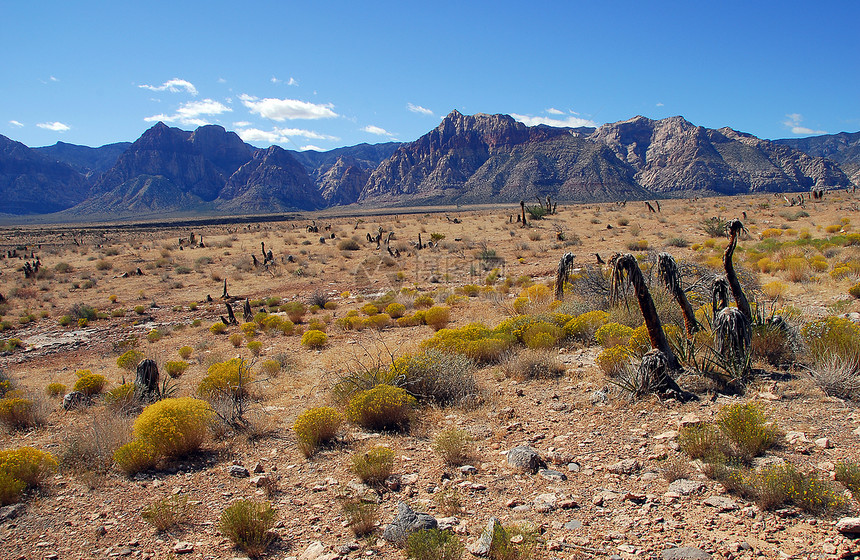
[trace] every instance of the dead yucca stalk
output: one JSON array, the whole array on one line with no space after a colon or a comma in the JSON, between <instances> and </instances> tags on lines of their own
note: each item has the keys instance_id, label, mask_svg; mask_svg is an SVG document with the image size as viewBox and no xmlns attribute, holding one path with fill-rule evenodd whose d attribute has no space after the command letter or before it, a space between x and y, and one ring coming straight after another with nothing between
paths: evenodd
<instances>
[{"instance_id":1,"label":"dead yucca stalk","mask_svg":"<svg viewBox=\"0 0 860 560\"><path fill-rule=\"evenodd\" d=\"M555 284L555 299L562 302L564 295L564 285L568 283L573 272L573 268L575 255L567 251L559 260Z\"/></svg>"},{"instance_id":2,"label":"dead yucca stalk","mask_svg":"<svg viewBox=\"0 0 860 560\"><path fill-rule=\"evenodd\" d=\"M688 338L691 338L700 328L691 305L687 297L682 285L680 269L672 256L669 253L663 252L658 255L657 266L657 271L658 279L670 294L674 297L681 308L684 317L685 329Z\"/></svg>"}]
</instances>

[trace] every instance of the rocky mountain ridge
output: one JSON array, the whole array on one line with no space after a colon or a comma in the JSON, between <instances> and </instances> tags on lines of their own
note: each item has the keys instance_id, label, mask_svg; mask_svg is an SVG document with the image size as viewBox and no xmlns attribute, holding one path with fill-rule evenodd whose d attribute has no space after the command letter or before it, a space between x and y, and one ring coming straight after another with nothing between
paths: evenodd
<instances>
[{"instance_id":1,"label":"rocky mountain ridge","mask_svg":"<svg viewBox=\"0 0 860 560\"><path fill-rule=\"evenodd\" d=\"M209 213L247 214L307 210L356 203L382 206L461 203L511 202L549 195L561 201L580 202L697 195L803 191L813 188L845 188L852 184L845 172L860 166L860 133L835 135L831 138L768 141L729 128L709 129L690 123L680 116L654 120L640 116L594 128L529 127L507 115L464 115L454 110L435 128L413 142L352 146L324 152L292 152L275 146L260 150L243 142L238 135L212 124L187 132L158 122L133 143L90 148L61 143L35 150L0 136L0 214L39 214L62 211L58 219Z\"/></svg>"}]
</instances>

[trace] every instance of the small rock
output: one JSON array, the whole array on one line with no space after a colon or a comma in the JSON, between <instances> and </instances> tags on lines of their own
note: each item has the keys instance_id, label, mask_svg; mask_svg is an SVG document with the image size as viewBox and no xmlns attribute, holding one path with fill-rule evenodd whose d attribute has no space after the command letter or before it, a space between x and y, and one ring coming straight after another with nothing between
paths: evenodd
<instances>
[{"instance_id":1,"label":"small rock","mask_svg":"<svg viewBox=\"0 0 860 560\"><path fill-rule=\"evenodd\" d=\"M568 471L571 472L575 473L580 472L581 468L581 464L574 462L570 462L567 466Z\"/></svg>"},{"instance_id":2,"label":"small rock","mask_svg":"<svg viewBox=\"0 0 860 560\"><path fill-rule=\"evenodd\" d=\"M264 468L260 462L256 462L252 469L252 473L259 474L264 472Z\"/></svg>"},{"instance_id":3,"label":"small rock","mask_svg":"<svg viewBox=\"0 0 860 560\"><path fill-rule=\"evenodd\" d=\"M0 507L0 522L13 519L22 514L25 510L25 505L22 503L18 503L7 506Z\"/></svg>"},{"instance_id":4,"label":"small rock","mask_svg":"<svg viewBox=\"0 0 860 560\"><path fill-rule=\"evenodd\" d=\"M298 560L316 560L321 557L325 553L326 547L321 541L315 541L310 543L306 549L302 552L298 558Z\"/></svg>"},{"instance_id":5,"label":"small rock","mask_svg":"<svg viewBox=\"0 0 860 560\"><path fill-rule=\"evenodd\" d=\"M832 445L830 439L826 437L822 437L815 440L814 441L815 445L823 449L828 449L832 447Z\"/></svg>"},{"instance_id":6,"label":"small rock","mask_svg":"<svg viewBox=\"0 0 860 560\"><path fill-rule=\"evenodd\" d=\"M541 494L536 497L534 501L534 510L540 513L548 513L556 509L558 499L555 494L548 493L544 494Z\"/></svg>"},{"instance_id":7,"label":"small rock","mask_svg":"<svg viewBox=\"0 0 860 560\"><path fill-rule=\"evenodd\" d=\"M436 528L438 524L436 519L427 513L417 513L410 508L409 505L402 501L397 504L398 511L394 519L385 529L382 536L386 540L400 546L404 544L408 536L413 532L432 529Z\"/></svg>"},{"instance_id":8,"label":"small rock","mask_svg":"<svg viewBox=\"0 0 860 560\"><path fill-rule=\"evenodd\" d=\"M811 443L810 441L803 432L795 431L790 431L786 433L785 438L786 442L790 445L794 445L798 443Z\"/></svg>"},{"instance_id":9,"label":"small rock","mask_svg":"<svg viewBox=\"0 0 860 560\"><path fill-rule=\"evenodd\" d=\"M670 549L662 551L661 559L665 560L709 560L713 557L708 553L697 548L689 547L680 547L676 548Z\"/></svg>"},{"instance_id":10,"label":"small rock","mask_svg":"<svg viewBox=\"0 0 860 560\"><path fill-rule=\"evenodd\" d=\"M624 499L632 502L638 505L644 504L647 500L647 496L644 494L629 492L624 495Z\"/></svg>"},{"instance_id":11,"label":"small rock","mask_svg":"<svg viewBox=\"0 0 860 560\"><path fill-rule=\"evenodd\" d=\"M570 520L564 524L564 529L569 530L574 530L578 529L582 527L582 522L578 520Z\"/></svg>"},{"instance_id":12,"label":"small rock","mask_svg":"<svg viewBox=\"0 0 860 560\"><path fill-rule=\"evenodd\" d=\"M550 481L554 481L558 482L567 480L567 476L559 471L548 469L541 469L538 473L541 477L545 479Z\"/></svg>"},{"instance_id":13,"label":"small rock","mask_svg":"<svg viewBox=\"0 0 860 560\"><path fill-rule=\"evenodd\" d=\"M702 501L705 505L716 508L720 512L726 512L738 509L738 505L731 499L723 496L711 496Z\"/></svg>"},{"instance_id":14,"label":"small rock","mask_svg":"<svg viewBox=\"0 0 860 560\"><path fill-rule=\"evenodd\" d=\"M631 474L637 471L640 467L639 462L635 459L626 459L607 467L607 470L612 473L619 474Z\"/></svg>"},{"instance_id":15,"label":"small rock","mask_svg":"<svg viewBox=\"0 0 860 560\"><path fill-rule=\"evenodd\" d=\"M637 550L635 546L626 544L622 544L617 547L620 551L630 554L635 554Z\"/></svg>"},{"instance_id":16,"label":"small rock","mask_svg":"<svg viewBox=\"0 0 860 560\"><path fill-rule=\"evenodd\" d=\"M860 517L846 517L839 520L836 525L836 530L841 533L846 534L860 534Z\"/></svg>"},{"instance_id":17,"label":"small rock","mask_svg":"<svg viewBox=\"0 0 860 560\"><path fill-rule=\"evenodd\" d=\"M780 400L779 396L771 392L759 392L757 396L758 399L771 401L775 401Z\"/></svg>"},{"instance_id":18,"label":"small rock","mask_svg":"<svg viewBox=\"0 0 860 560\"><path fill-rule=\"evenodd\" d=\"M87 404L88 400L85 394L76 390L65 395L63 401L63 405L64 410L70 410L78 408Z\"/></svg>"},{"instance_id":19,"label":"small rock","mask_svg":"<svg viewBox=\"0 0 860 560\"><path fill-rule=\"evenodd\" d=\"M459 519L455 516L451 516L437 519L437 528L442 531L451 530L455 527L459 525Z\"/></svg>"},{"instance_id":20,"label":"small rock","mask_svg":"<svg viewBox=\"0 0 860 560\"><path fill-rule=\"evenodd\" d=\"M547 542L547 550L552 551L560 551L564 548L561 542L557 540L550 540L548 541Z\"/></svg>"},{"instance_id":21,"label":"small rock","mask_svg":"<svg viewBox=\"0 0 860 560\"><path fill-rule=\"evenodd\" d=\"M564 509L573 509L579 507L578 503L572 499L566 499L562 500L559 500L558 504L557 504L559 508Z\"/></svg>"},{"instance_id":22,"label":"small rock","mask_svg":"<svg viewBox=\"0 0 860 560\"><path fill-rule=\"evenodd\" d=\"M193 552L195 546L191 543L186 541L179 541L172 547L172 551L176 554L184 554Z\"/></svg>"},{"instance_id":23,"label":"small rock","mask_svg":"<svg viewBox=\"0 0 860 560\"><path fill-rule=\"evenodd\" d=\"M502 527L500 521L493 516L489 521L478 540L467 548L470 553L476 556L484 557L488 556L493 537L498 527Z\"/></svg>"},{"instance_id":24,"label":"small rock","mask_svg":"<svg viewBox=\"0 0 860 560\"><path fill-rule=\"evenodd\" d=\"M241 478L246 478L250 476L248 469L240 465L230 465L227 469L229 475L234 477Z\"/></svg>"},{"instance_id":25,"label":"small rock","mask_svg":"<svg viewBox=\"0 0 860 560\"><path fill-rule=\"evenodd\" d=\"M670 430L654 436L653 435L653 439L658 440L668 440L675 439L678 435L678 430Z\"/></svg>"},{"instance_id":26,"label":"small rock","mask_svg":"<svg viewBox=\"0 0 860 560\"><path fill-rule=\"evenodd\" d=\"M669 485L668 491L682 495L688 495L697 493L703 490L705 486L702 482L694 481L687 479L677 479Z\"/></svg>"},{"instance_id":27,"label":"small rock","mask_svg":"<svg viewBox=\"0 0 860 560\"><path fill-rule=\"evenodd\" d=\"M857 427L852 433L857 436L860 436L860 427Z\"/></svg>"},{"instance_id":28,"label":"small rock","mask_svg":"<svg viewBox=\"0 0 860 560\"><path fill-rule=\"evenodd\" d=\"M679 428L700 424L702 423L702 419L698 415L694 413L689 413L682 417L678 424Z\"/></svg>"},{"instance_id":29,"label":"small rock","mask_svg":"<svg viewBox=\"0 0 860 560\"><path fill-rule=\"evenodd\" d=\"M510 498L506 503L506 507L511 508L513 508L519 505L523 505L523 501L517 498Z\"/></svg>"},{"instance_id":30,"label":"small rock","mask_svg":"<svg viewBox=\"0 0 860 560\"><path fill-rule=\"evenodd\" d=\"M824 542L821 546L822 551L826 554L834 554L837 552L838 548L832 543L828 542Z\"/></svg>"},{"instance_id":31,"label":"small rock","mask_svg":"<svg viewBox=\"0 0 860 560\"><path fill-rule=\"evenodd\" d=\"M464 465L459 468L459 469L462 474L469 475L473 475L477 473L478 469L475 467L471 465Z\"/></svg>"},{"instance_id":32,"label":"small rock","mask_svg":"<svg viewBox=\"0 0 860 560\"><path fill-rule=\"evenodd\" d=\"M128 547L124 547L117 551L118 556L129 556L133 553L132 549Z\"/></svg>"},{"instance_id":33,"label":"small rock","mask_svg":"<svg viewBox=\"0 0 860 560\"><path fill-rule=\"evenodd\" d=\"M249 481L250 485L257 487L262 487L266 485L269 481L268 475L262 474L250 478Z\"/></svg>"},{"instance_id":34,"label":"small rock","mask_svg":"<svg viewBox=\"0 0 860 560\"><path fill-rule=\"evenodd\" d=\"M536 450L529 446L517 446L508 451L506 458L508 465L520 471L535 473L542 468L546 468L546 464L541 459Z\"/></svg>"}]
</instances>

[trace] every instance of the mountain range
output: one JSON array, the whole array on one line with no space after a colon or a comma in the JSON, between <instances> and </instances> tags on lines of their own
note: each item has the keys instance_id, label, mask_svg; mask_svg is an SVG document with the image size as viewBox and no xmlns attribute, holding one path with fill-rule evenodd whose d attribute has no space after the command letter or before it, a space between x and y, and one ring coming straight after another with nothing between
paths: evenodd
<instances>
[{"instance_id":1,"label":"mountain range","mask_svg":"<svg viewBox=\"0 0 860 560\"><path fill-rule=\"evenodd\" d=\"M356 203L369 206L390 206L516 202L549 195L559 201L582 202L761 192L789 192L848 187L860 183L860 132L770 141L727 128L711 129L697 126L680 117L653 120L640 116L594 128L529 127L507 115L464 115L454 110L435 128L411 143L359 144L324 152L285 150L277 146L260 149L243 142L238 135L212 124L188 132L158 122L133 143L119 143L93 148L59 142L52 146L31 148L0 135L0 213L8 215L50 214L58 221L145 218L201 214L260 214L319 209Z\"/></svg>"}]
</instances>

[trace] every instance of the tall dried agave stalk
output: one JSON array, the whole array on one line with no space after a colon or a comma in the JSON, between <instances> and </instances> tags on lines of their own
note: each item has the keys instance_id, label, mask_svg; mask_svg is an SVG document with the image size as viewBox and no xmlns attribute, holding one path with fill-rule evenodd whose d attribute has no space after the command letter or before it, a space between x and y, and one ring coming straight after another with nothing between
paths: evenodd
<instances>
[{"instance_id":1,"label":"tall dried agave stalk","mask_svg":"<svg viewBox=\"0 0 860 560\"><path fill-rule=\"evenodd\" d=\"M731 289L732 295L735 300L737 307L745 316L751 325L753 319L749 303L738 280L733 264L733 254L736 247L739 234L747 231L740 220L734 219L726 223L725 228L726 234L730 241L724 253L723 262L726 273L726 278Z\"/></svg>"},{"instance_id":2,"label":"tall dried agave stalk","mask_svg":"<svg viewBox=\"0 0 860 560\"><path fill-rule=\"evenodd\" d=\"M692 338L700 328L691 305L688 300L682 286L680 271L673 257L669 253L663 252L658 255L657 266L658 279L667 290L676 300L681 308L684 317L685 329L688 338Z\"/></svg>"},{"instance_id":3,"label":"tall dried agave stalk","mask_svg":"<svg viewBox=\"0 0 860 560\"><path fill-rule=\"evenodd\" d=\"M646 283L635 257L631 254L615 254L609 261L612 271L610 296L613 301L617 301L624 296L628 286L632 285L646 325L653 350L647 353L639 367L638 375L640 379L648 379L647 383L642 384L643 388L663 393L674 393L682 398L690 398L689 394L680 389L670 374L681 369L680 365L666 337Z\"/></svg>"},{"instance_id":4,"label":"tall dried agave stalk","mask_svg":"<svg viewBox=\"0 0 860 560\"><path fill-rule=\"evenodd\" d=\"M559 260L555 284L555 299L559 301L563 300L565 283L569 282L570 277L573 271L573 267L575 255L567 251Z\"/></svg>"}]
</instances>

